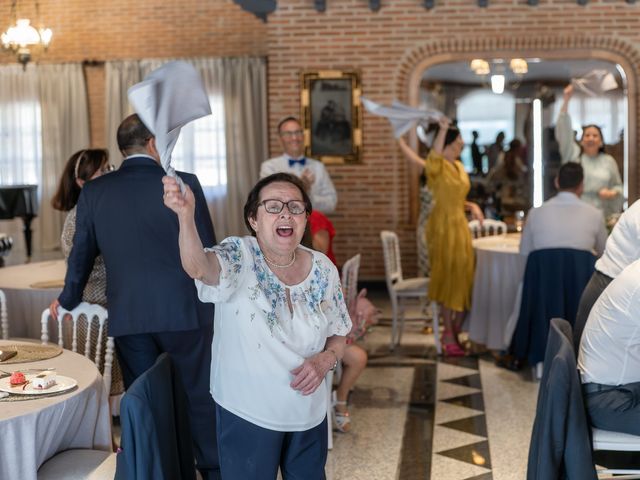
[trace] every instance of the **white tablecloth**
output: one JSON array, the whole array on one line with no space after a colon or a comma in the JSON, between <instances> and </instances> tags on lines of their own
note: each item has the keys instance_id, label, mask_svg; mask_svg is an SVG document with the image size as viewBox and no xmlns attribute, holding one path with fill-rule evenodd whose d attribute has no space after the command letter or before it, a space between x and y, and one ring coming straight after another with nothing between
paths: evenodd
<instances>
[{"instance_id":1,"label":"white tablecloth","mask_svg":"<svg viewBox=\"0 0 640 480\"><path fill-rule=\"evenodd\" d=\"M519 297L526 259L518 253L520 240L520 234L510 234L505 236L492 236L474 239L473 244L476 254L476 267L472 297L472 303L469 318L469 338L476 343L484 344L487 348L495 350L503 350L508 348L511 336L519 310Z\"/></svg>"},{"instance_id":2,"label":"white tablecloth","mask_svg":"<svg viewBox=\"0 0 640 480\"><path fill-rule=\"evenodd\" d=\"M0 479L37 480L37 468L56 453L72 448L93 448L103 450L111 450L111 439L110 420L107 397L102 378L93 362L81 355L65 350L61 355L44 361L15 364L0 364L0 369L7 371L55 367L58 374L74 378L78 383L78 387L68 393L50 397L11 402L0 402ZM0 346L19 343L0 340Z\"/></svg>"},{"instance_id":3,"label":"white tablecloth","mask_svg":"<svg viewBox=\"0 0 640 480\"><path fill-rule=\"evenodd\" d=\"M66 270L65 260L55 260L0 268L0 289L4 291L7 301L10 337L16 337L40 339L41 333L41 316L44 309L48 308L52 300L58 297L61 292ZM51 288L45 288L47 283L57 283L58 285Z\"/></svg>"}]
</instances>

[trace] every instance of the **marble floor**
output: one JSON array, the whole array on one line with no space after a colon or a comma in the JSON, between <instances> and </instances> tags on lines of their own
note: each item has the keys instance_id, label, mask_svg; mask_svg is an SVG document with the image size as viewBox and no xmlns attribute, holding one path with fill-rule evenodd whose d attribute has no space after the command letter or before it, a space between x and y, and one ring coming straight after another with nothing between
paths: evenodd
<instances>
[{"instance_id":1,"label":"marble floor","mask_svg":"<svg viewBox=\"0 0 640 480\"><path fill-rule=\"evenodd\" d=\"M356 385L349 401L353 425L351 433L334 433L334 445L327 464L327 478L331 480L379 479L424 480L508 480L525 478L529 439L536 405L538 385L527 378L528 371L520 374L497 368L491 356L445 359L437 356L432 335L423 333L423 320L408 321L400 346L391 352L388 343L390 336L390 306L384 289L374 287L369 296L383 311L383 320L368 333L363 343L370 356L368 366Z\"/></svg>"}]
</instances>

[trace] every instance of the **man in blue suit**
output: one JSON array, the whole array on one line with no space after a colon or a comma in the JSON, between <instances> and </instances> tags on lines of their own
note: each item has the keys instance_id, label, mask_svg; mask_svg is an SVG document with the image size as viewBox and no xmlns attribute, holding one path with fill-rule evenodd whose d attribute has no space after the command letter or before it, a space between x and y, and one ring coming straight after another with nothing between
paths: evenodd
<instances>
[{"instance_id":1,"label":"man in blue suit","mask_svg":"<svg viewBox=\"0 0 640 480\"><path fill-rule=\"evenodd\" d=\"M97 255L102 254L106 265L109 320L109 335L113 336L126 387L155 363L156 358L164 351L170 354L180 374L188 395L190 420L198 468L205 478L219 478L219 465L215 432L215 405L209 391L209 378L214 315L213 306L199 302L193 280L185 273L181 265L178 243L179 226L177 216L164 206L162 177L165 175L155 143L155 138L135 113L126 118L119 127L117 134L119 148L125 158L119 170L86 183L78 201L76 231L68 263L64 289L51 306L52 315L56 316L58 304L69 311L81 302L82 293ZM195 175L179 172L180 178L193 189L196 200L196 223L203 245L215 245L215 236L202 189Z\"/></svg>"}]
</instances>

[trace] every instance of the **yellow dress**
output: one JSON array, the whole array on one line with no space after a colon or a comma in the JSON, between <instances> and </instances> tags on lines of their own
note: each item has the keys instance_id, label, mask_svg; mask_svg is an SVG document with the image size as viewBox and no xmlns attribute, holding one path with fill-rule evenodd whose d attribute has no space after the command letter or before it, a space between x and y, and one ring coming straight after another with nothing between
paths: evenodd
<instances>
[{"instance_id":1,"label":"yellow dress","mask_svg":"<svg viewBox=\"0 0 640 480\"><path fill-rule=\"evenodd\" d=\"M450 162L438 154L431 152L427 158L425 169L429 187L433 193L434 205L426 226L426 237L431 268L429 292L430 298L455 311L465 311L469 309L474 272L474 255L464 207L465 200L470 188L470 181L460 161Z\"/></svg>"}]
</instances>

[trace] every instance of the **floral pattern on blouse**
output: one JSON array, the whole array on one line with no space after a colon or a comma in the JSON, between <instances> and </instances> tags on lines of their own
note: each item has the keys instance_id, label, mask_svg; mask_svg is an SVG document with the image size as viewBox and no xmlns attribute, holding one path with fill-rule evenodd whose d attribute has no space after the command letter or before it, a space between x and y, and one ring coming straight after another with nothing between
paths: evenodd
<instances>
[{"instance_id":1,"label":"floral pattern on blouse","mask_svg":"<svg viewBox=\"0 0 640 480\"><path fill-rule=\"evenodd\" d=\"M302 315L319 330L323 324L332 329L350 331L351 321L345 306L343 294L339 281L331 281L332 275L336 276L335 267L328 260L324 262L320 255L314 252L311 270L308 276L300 284L288 286L281 282L268 266L256 240L252 239L248 246L253 261L249 264L243 252L243 240L238 237L230 237L212 249L204 249L216 253L220 261L220 284L215 290L226 290L217 292L215 302L226 301L241 287L244 273L251 271L255 278L255 283L250 281L248 287L248 300L252 301L263 312L265 321L272 335L275 330L290 330L290 326L284 324L291 320L291 314L283 315L283 311L288 313L287 290L293 307L304 305Z\"/></svg>"}]
</instances>

